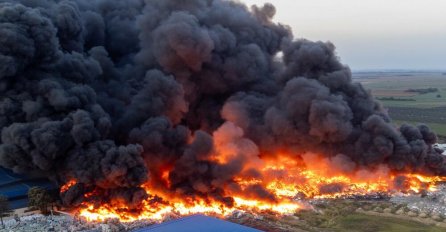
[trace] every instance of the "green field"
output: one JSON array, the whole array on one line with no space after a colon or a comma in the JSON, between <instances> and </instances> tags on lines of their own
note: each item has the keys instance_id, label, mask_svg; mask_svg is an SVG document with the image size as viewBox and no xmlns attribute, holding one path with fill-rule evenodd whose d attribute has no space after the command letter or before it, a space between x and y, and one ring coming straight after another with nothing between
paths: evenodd
<instances>
[{"instance_id":1,"label":"green field","mask_svg":"<svg viewBox=\"0 0 446 232\"><path fill-rule=\"evenodd\" d=\"M387 201L368 201L335 199L335 200L320 203L313 205L316 210L304 210L295 214L300 220L291 224L289 221L282 221L286 224L294 225L294 228L301 229L296 231L323 232L411 232L435 232L446 231L444 224L439 225L438 221L427 221L427 219L410 217L406 214L402 215L398 215L394 212L398 210L404 210L406 206L394 204ZM385 214L384 209L390 210ZM358 211L359 207L362 210Z\"/></svg>"},{"instance_id":2,"label":"green field","mask_svg":"<svg viewBox=\"0 0 446 232\"><path fill-rule=\"evenodd\" d=\"M446 107L446 75L439 73L363 73L365 74L356 75L354 80L363 84L366 89L370 89L375 96L379 98L394 97L403 100L382 100L383 104L388 107L410 107L421 108ZM423 94L412 94L405 92L409 89L419 89L421 88L437 88L439 92ZM442 97L437 97L438 94ZM409 101L402 101L404 100L411 100Z\"/></svg>"},{"instance_id":3,"label":"green field","mask_svg":"<svg viewBox=\"0 0 446 232\"><path fill-rule=\"evenodd\" d=\"M438 72L365 72L363 73L354 73L354 81L362 83L366 89L369 89L374 95L388 110L389 114L394 121L398 124L405 122L412 124L425 124L432 128L442 139L441 143L446 137L446 74ZM428 93L408 92L411 89L427 89L436 87L437 91Z\"/></svg>"},{"instance_id":4,"label":"green field","mask_svg":"<svg viewBox=\"0 0 446 232\"><path fill-rule=\"evenodd\" d=\"M446 230L445 228L430 226L420 223L412 221L394 218L377 216L368 215L362 214L354 213L339 219L337 225L336 223L335 231L363 232L441 232Z\"/></svg>"}]
</instances>

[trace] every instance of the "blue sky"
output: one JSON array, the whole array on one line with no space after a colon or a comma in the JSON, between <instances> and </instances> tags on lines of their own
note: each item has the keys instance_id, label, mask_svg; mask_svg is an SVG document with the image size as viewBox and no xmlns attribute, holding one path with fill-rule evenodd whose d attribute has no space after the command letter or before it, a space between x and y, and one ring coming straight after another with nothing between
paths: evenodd
<instances>
[{"instance_id":1,"label":"blue sky","mask_svg":"<svg viewBox=\"0 0 446 232\"><path fill-rule=\"evenodd\" d=\"M353 70L376 69L418 69L424 70L431 69L446 70L446 0L304 0L240 0L249 5L262 5L266 2L271 2L276 6L277 12L275 20L291 26L296 38L306 38L312 40L331 41L336 45L338 53L343 63L348 64Z\"/></svg>"}]
</instances>

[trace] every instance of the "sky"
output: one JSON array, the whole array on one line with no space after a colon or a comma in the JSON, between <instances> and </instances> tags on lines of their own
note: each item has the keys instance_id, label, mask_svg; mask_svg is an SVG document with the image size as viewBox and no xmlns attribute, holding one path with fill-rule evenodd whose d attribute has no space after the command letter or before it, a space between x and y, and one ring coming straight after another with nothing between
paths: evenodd
<instances>
[{"instance_id":1,"label":"sky","mask_svg":"<svg viewBox=\"0 0 446 232\"><path fill-rule=\"evenodd\" d=\"M262 5L267 2L273 3L277 10L275 21L291 26L296 38L304 38L312 40L331 41L337 48L337 52L343 63L349 66L354 70L408 69L413 70L446 70L446 0L268 0L239 0L249 5Z\"/></svg>"}]
</instances>

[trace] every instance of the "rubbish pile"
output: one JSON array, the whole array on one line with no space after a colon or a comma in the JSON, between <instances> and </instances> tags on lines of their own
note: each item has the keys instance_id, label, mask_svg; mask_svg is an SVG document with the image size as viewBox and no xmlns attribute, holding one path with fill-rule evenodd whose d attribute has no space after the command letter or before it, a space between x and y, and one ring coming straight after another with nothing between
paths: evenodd
<instances>
[{"instance_id":1,"label":"rubbish pile","mask_svg":"<svg viewBox=\"0 0 446 232\"><path fill-rule=\"evenodd\" d=\"M409 209L414 212L420 214L433 215L437 215L443 218L446 218L446 185L438 185L437 191L427 192L424 196L423 194L419 195L401 195L392 197L389 201L399 204L406 204Z\"/></svg>"},{"instance_id":2,"label":"rubbish pile","mask_svg":"<svg viewBox=\"0 0 446 232\"><path fill-rule=\"evenodd\" d=\"M131 231L135 229L152 225L155 222L146 220L136 221L129 223L122 223L117 220L108 220L104 222L89 222L79 218L67 216L45 216L37 213L36 215L26 216L14 219L5 220L5 228L0 228L0 232L17 232L22 231L45 232L53 231L58 232L112 232Z\"/></svg>"}]
</instances>

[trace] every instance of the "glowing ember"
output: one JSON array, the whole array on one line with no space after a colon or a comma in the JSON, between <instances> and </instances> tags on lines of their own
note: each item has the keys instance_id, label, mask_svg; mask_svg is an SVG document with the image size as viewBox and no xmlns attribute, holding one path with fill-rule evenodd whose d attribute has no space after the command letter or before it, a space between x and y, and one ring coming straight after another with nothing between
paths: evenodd
<instances>
[{"instance_id":1,"label":"glowing ember","mask_svg":"<svg viewBox=\"0 0 446 232\"><path fill-rule=\"evenodd\" d=\"M304 198L315 199L365 195L382 192L388 194L399 192L413 192L418 193L422 190L435 191L435 183L441 181L446 181L446 177L427 176L416 174L393 174L384 165L372 171L359 169L348 172L333 169L334 165L331 160L310 154L304 155L302 161L293 160L292 156L284 154L277 160L263 160L258 169L262 175L258 178L248 178L240 177L234 178L233 182L240 186L242 191L234 191L228 186L225 196L231 196L232 203L226 204L216 199L200 197L199 196L187 197L175 193L171 193L167 190L170 185L168 170L163 171L161 178L165 186L161 187L152 183L147 183L142 187L150 197L142 202L138 210L132 209L122 203L111 203L99 205L95 205L88 203L88 198L95 197L96 193L92 192L84 195L87 200L79 209L80 216L92 221L100 221L110 218L117 218L122 221L130 221L146 219L160 221L170 214L181 215L188 215L198 213L223 217L237 211L258 213L266 211L277 214L291 214L304 207L302 203L298 202L296 198ZM262 186L271 196L263 198L250 194L249 189L254 186ZM60 188L63 193L77 182L72 180ZM224 162L220 158L218 162Z\"/></svg>"}]
</instances>

